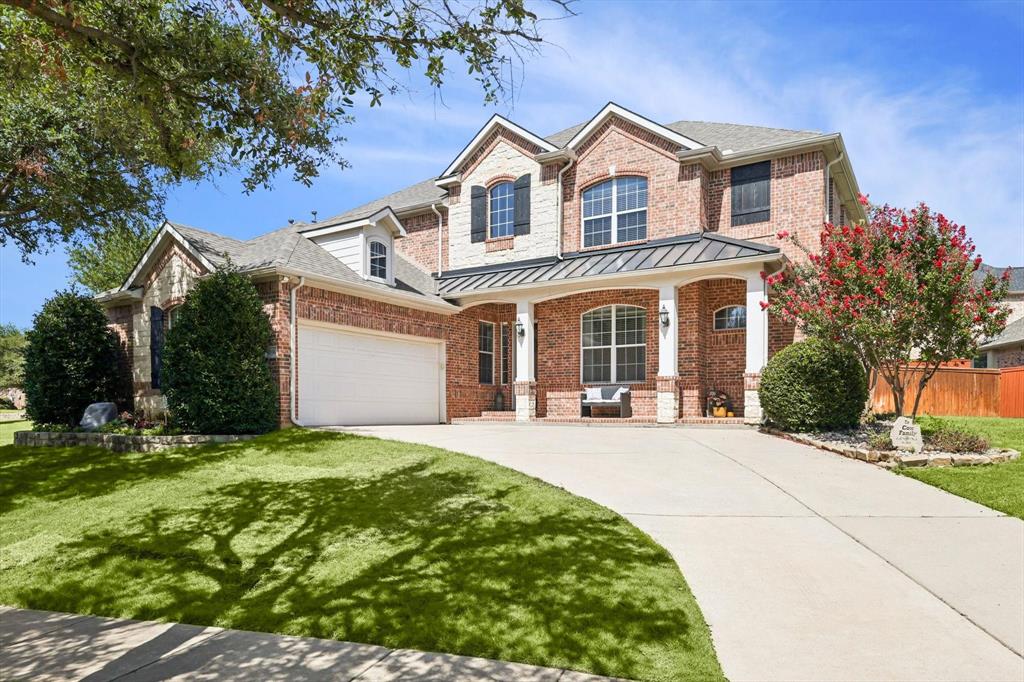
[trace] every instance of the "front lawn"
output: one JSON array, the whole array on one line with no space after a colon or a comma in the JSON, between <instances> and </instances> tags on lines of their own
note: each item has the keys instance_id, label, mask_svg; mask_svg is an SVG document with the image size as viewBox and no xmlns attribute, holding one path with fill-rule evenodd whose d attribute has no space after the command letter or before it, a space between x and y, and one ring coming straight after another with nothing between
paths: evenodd
<instances>
[{"instance_id":1,"label":"front lawn","mask_svg":"<svg viewBox=\"0 0 1024 682\"><path fill-rule=\"evenodd\" d=\"M1018 459L1007 463L969 467L923 468L908 468L901 470L904 474L1005 513L1024 519L1024 459ZM926 417L918 419L923 431L927 433L943 425L956 427L976 432L988 439L992 446L1011 448L1024 452L1024 419L1016 419L992 417Z\"/></svg>"},{"instance_id":2,"label":"front lawn","mask_svg":"<svg viewBox=\"0 0 1024 682\"><path fill-rule=\"evenodd\" d=\"M13 444L15 431L31 430L33 424L29 421L17 421L15 422L0 422L0 446L5 446Z\"/></svg>"},{"instance_id":3,"label":"front lawn","mask_svg":"<svg viewBox=\"0 0 1024 682\"><path fill-rule=\"evenodd\" d=\"M680 571L666 551L618 515L594 503L492 463L440 449L348 435L290 429L241 444L127 456L93 448L0 448L0 604L107 616L152 619L372 643L503 659L638 679L723 680L704 619Z\"/></svg>"}]
</instances>

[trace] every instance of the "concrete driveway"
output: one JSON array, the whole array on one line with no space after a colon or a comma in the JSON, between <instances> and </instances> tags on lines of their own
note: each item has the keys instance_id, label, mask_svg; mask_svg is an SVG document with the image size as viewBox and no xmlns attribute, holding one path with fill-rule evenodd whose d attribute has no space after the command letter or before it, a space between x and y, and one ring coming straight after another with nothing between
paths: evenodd
<instances>
[{"instance_id":1,"label":"concrete driveway","mask_svg":"<svg viewBox=\"0 0 1024 682\"><path fill-rule=\"evenodd\" d=\"M442 447L475 455L535 476L618 511L668 549L679 564L708 621L723 669L730 680L986 680L1024 681L1024 522L912 480L865 464L742 428L663 428L490 424L447 426L365 427L351 431Z\"/></svg>"}]
</instances>

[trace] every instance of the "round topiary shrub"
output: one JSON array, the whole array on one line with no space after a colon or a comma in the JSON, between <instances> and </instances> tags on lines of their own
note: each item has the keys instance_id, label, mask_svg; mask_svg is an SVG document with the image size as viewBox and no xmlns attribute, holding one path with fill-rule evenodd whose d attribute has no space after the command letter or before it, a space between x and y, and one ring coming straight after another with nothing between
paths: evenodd
<instances>
[{"instance_id":1,"label":"round topiary shrub","mask_svg":"<svg viewBox=\"0 0 1024 682\"><path fill-rule=\"evenodd\" d=\"M92 298L71 290L59 292L45 302L33 320L33 326L26 334L26 345L24 353L24 388L27 400L26 413L36 423L76 425L90 403L106 401L117 402L117 348L115 336L109 328L105 313Z\"/></svg>"},{"instance_id":2,"label":"round topiary shrub","mask_svg":"<svg viewBox=\"0 0 1024 682\"><path fill-rule=\"evenodd\" d=\"M867 384L863 367L852 352L816 338L789 345L774 355L763 370L759 392L761 405L768 422L785 430L794 431L851 428L858 424L868 397Z\"/></svg>"},{"instance_id":3,"label":"round topiary shrub","mask_svg":"<svg viewBox=\"0 0 1024 682\"><path fill-rule=\"evenodd\" d=\"M274 335L257 290L248 277L224 268L199 281L187 297L167 334L163 354L162 379L169 410L175 423L186 430L207 434L264 433L276 427L278 418L278 395L265 355Z\"/></svg>"}]
</instances>

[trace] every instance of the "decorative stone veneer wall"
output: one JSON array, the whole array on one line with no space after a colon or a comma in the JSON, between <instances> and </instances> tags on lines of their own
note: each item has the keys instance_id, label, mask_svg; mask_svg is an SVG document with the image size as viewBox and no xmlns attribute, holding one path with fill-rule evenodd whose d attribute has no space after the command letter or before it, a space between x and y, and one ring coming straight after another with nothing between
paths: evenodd
<instances>
[{"instance_id":1,"label":"decorative stone veneer wall","mask_svg":"<svg viewBox=\"0 0 1024 682\"><path fill-rule=\"evenodd\" d=\"M1024 344L1016 347L1005 348L999 349L994 352L995 362L995 367L999 368L1014 367L1024 365Z\"/></svg>"},{"instance_id":2,"label":"decorative stone veneer wall","mask_svg":"<svg viewBox=\"0 0 1024 682\"><path fill-rule=\"evenodd\" d=\"M34 447L62 447L85 446L101 447L117 452L144 452L159 451L177 447L244 441L254 439L255 435L209 435L187 434L171 436L154 436L93 433L20 431L15 433L15 445Z\"/></svg>"},{"instance_id":3,"label":"decorative stone veneer wall","mask_svg":"<svg viewBox=\"0 0 1024 682\"><path fill-rule=\"evenodd\" d=\"M544 182L544 173L541 165L532 158L540 148L502 130L500 135L494 135L478 154L466 164L463 172L461 193L466 199L449 202L450 224L448 237L449 251L447 269L457 269L555 255L557 248L556 215L557 195L556 184ZM528 172L531 176L531 222L529 234L514 236L512 248L488 249L487 242L472 242L470 237L471 225L471 214L470 188L475 185L487 186L501 177L516 178Z\"/></svg>"},{"instance_id":4,"label":"decorative stone veneer wall","mask_svg":"<svg viewBox=\"0 0 1024 682\"><path fill-rule=\"evenodd\" d=\"M112 307L105 310L108 321L108 326L116 336L118 349L116 372L118 379L118 410L134 410L134 400L132 380L132 360L134 353L133 321L134 319L133 306L129 305Z\"/></svg>"}]
</instances>

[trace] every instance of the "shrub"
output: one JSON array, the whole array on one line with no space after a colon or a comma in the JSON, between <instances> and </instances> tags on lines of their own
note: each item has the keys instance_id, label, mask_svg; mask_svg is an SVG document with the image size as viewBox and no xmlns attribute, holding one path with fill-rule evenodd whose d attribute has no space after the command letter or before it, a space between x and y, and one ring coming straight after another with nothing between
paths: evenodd
<instances>
[{"instance_id":1,"label":"shrub","mask_svg":"<svg viewBox=\"0 0 1024 682\"><path fill-rule=\"evenodd\" d=\"M887 451L895 449L890 436L888 432L877 432L869 435L867 439L867 445L872 450Z\"/></svg>"},{"instance_id":2,"label":"shrub","mask_svg":"<svg viewBox=\"0 0 1024 682\"><path fill-rule=\"evenodd\" d=\"M164 389L172 419L184 429L201 433L262 433L276 428L278 415L277 391L265 355L273 337L272 330L255 287L247 277L229 269L223 269L200 281L188 295L174 324L167 334L163 357Z\"/></svg>"},{"instance_id":3,"label":"shrub","mask_svg":"<svg viewBox=\"0 0 1024 682\"><path fill-rule=\"evenodd\" d=\"M989 447L988 441L983 437L975 433L959 428L948 426L940 426L939 428L925 435L926 442L931 448L945 452L957 453L976 452L985 452Z\"/></svg>"},{"instance_id":4,"label":"shrub","mask_svg":"<svg viewBox=\"0 0 1024 682\"><path fill-rule=\"evenodd\" d=\"M763 371L759 393L762 407L769 422L783 429L792 431L841 428L851 428L857 425L868 397L867 386L863 368L852 352L815 338L789 345L774 355Z\"/></svg>"},{"instance_id":5,"label":"shrub","mask_svg":"<svg viewBox=\"0 0 1024 682\"><path fill-rule=\"evenodd\" d=\"M117 401L117 349L115 335L109 330L106 316L98 304L91 298L71 290L59 292L45 303L33 321L33 327L27 332L24 359L24 388L27 400L26 414L33 422L72 425L78 423L90 402Z\"/></svg>"}]
</instances>

